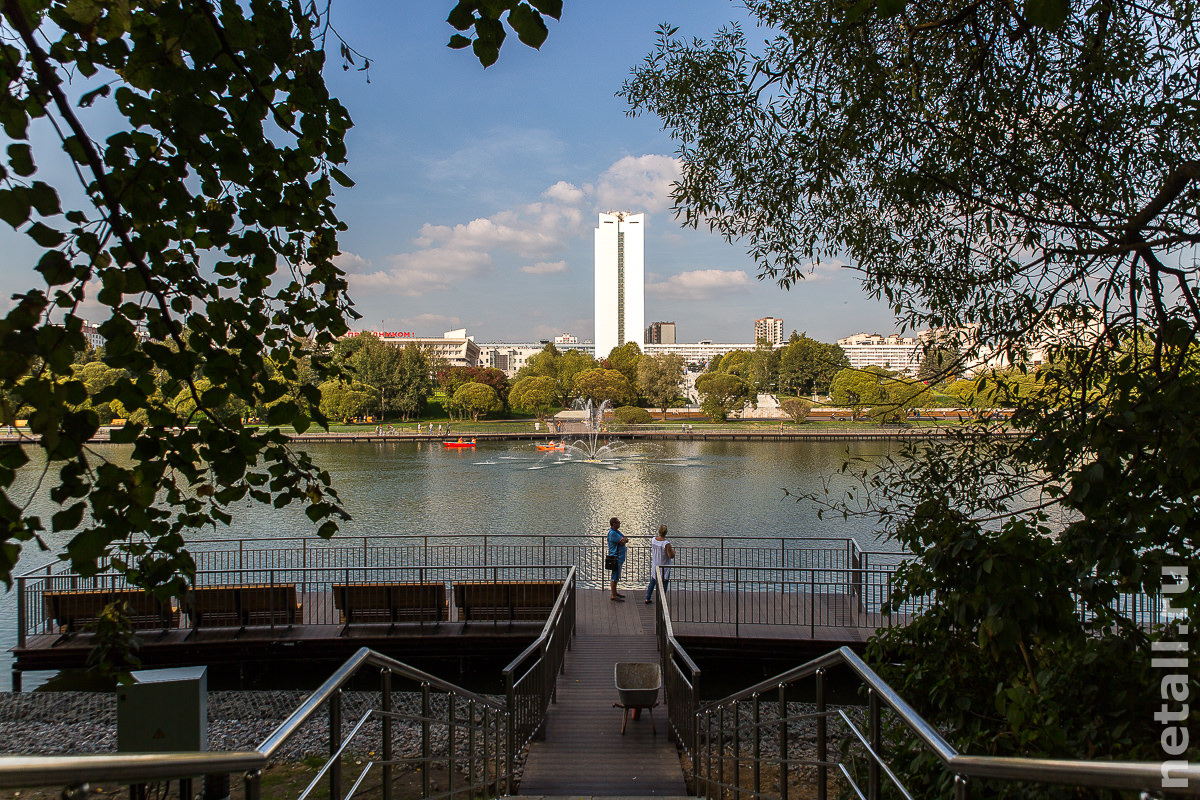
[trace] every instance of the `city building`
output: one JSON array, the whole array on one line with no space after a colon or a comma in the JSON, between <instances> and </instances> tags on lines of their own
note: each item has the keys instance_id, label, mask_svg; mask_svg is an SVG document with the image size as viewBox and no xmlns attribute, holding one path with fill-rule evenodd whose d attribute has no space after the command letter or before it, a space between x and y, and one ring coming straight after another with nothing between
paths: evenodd
<instances>
[{"instance_id":1,"label":"city building","mask_svg":"<svg viewBox=\"0 0 1200 800\"><path fill-rule=\"evenodd\" d=\"M674 322L653 322L646 330L645 344L676 344L676 327Z\"/></svg>"},{"instance_id":2,"label":"city building","mask_svg":"<svg viewBox=\"0 0 1200 800\"><path fill-rule=\"evenodd\" d=\"M862 369L873 366L900 373L911 378L915 378L919 369L922 353L922 343L918 338L901 336L897 334L885 336L878 334L860 333L841 339L837 343L848 357L851 368Z\"/></svg>"},{"instance_id":3,"label":"city building","mask_svg":"<svg viewBox=\"0 0 1200 800\"><path fill-rule=\"evenodd\" d=\"M606 358L612 349L628 342L641 343L644 332L644 214L614 211L600 214L595 236L595 351L600 358Z\"/></svg>"},{"instance_id":4,"label":"city building","mask_svg":"<svg viewBox=\"0 0 1200 800\"><path fill-rule=\"evenodd\" d=\"M564 333L554 338L554 342L556 345L579 344L579 338L569 333Z\"/></svg>"},{"instance_id":5,"label":"city building","mask_svg":"<svg viewBox=\"0 0 1200 800\"><path fill-rule=\"evenodd\" d=\"M755 320L754 329L754 338L756 342L765 339L773 345L782 345L784 342L784 324L782 319L771 317L767 317Z\"/></svg>"},{"instance_id":6,"label":"city building","mask_svg":"<svg viewBox=\"0 0 1200 800\"><path fill-rule=\"evenodd\" d=\"M481 349L471 336L467 335L467 329L457 329L443 333L443 337L419 337L413 332L385 331L381 332L369 331L385 343L400 347L414 344L424 348L433 355L440 357L453 366L475 367L480 366ZM346 337L359 336L360 332L347 332Z\"/></svg>"}]
</instances>

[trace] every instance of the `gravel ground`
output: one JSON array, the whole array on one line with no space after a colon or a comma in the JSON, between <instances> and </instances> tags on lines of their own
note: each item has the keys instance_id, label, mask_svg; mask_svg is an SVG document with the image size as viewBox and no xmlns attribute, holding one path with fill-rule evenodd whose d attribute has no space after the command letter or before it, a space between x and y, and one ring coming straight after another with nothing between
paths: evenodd
<instances>
[{"instance_id":1,"label":"gravel ground","mask_svg":"<svg viewBox=\"0 0 1200 800\"><path fill-rule=\"evenodd\" d=\"M97 753L116 751L117 733L116 697L111 693L91 692L33 693L0 693L0 752L15 754ZM259 746L309 695L302 691L215 691L208 694L209 750L248 750ZM325 756L328 752L328 713L323 708L286 743L278 758L297 762L307 756ZM343 692L342 699L343 732L346 737L368 709L379 707L380 697L377 692ZM394 727L396 753L415 755L420 746L420 723L399 721ZM376 719L366 724L350 748L353 753L367 753L380 748L380 726ZM415 715L420 711L420 695L413 693L397 693L392 696L395 711ZM446 752L446 726L433 725L432 734L434 753ZM446 697L434 695L431 710L435 718L446 719ZM455 749L466 753L465 733L460 727ZM466 714L464 707L460 705L458 715Z\"/></svg>"}]
</instances>

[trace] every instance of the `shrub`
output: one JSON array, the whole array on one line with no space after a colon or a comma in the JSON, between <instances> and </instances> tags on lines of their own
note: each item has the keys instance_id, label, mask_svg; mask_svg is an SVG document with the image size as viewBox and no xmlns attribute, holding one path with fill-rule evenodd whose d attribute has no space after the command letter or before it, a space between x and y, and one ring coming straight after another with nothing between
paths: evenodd
<instances>
[{"instance_id":1,"label":"shrub","mask_svg":"<svg viewBox=\"0 0 1200 800\"><path fill-rule=\"evenodd\" d=\"M652 422L653 416L645 409L634 406L622 406L617 408L613 411L613 415L616 420L622 424L629 425L646 424Z\"/></svg>"}]
</instances>

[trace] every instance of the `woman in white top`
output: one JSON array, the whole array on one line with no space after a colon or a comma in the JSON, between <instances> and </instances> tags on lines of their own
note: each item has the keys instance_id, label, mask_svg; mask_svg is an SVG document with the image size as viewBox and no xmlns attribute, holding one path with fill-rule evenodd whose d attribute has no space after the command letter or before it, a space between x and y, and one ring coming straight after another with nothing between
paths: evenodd
<instances>
[{"instance_id":1,"label":"woman in white top","mask_svg":"<svg viewBox=\"0 0 1200 800\"><path fill-rule=\"evenodd\" d=\"M665 592L669 579L670 567L675 556L675 551L670 541L666 537L668 530L665 525L660 525L657 534L651 541L651 578L646 591L645 600L646 605L651 603L656 584L654 567L662 567L663 585Z\"/></svg>"}]
</instances>

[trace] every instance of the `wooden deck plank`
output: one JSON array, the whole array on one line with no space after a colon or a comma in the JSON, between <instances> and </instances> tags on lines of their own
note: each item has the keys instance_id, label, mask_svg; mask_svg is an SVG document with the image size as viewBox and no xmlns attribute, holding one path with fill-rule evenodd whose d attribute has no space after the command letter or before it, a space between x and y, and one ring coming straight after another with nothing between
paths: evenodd
<instances>
[{"instance_id":1,"label":"wooden deck plank","mask_svg":"<svg viewBox=\"0 0 1200 800\"><path fill-rule=\"evenodd\" d=\"M621 734L622 709L615 708L614 664L619 661L657 662L652 606L643 604L640 591L623 590L628 599L623 603L611 602L606 591L588 590L579 596L576 637L567 658L565 674L559 678L558 701L549 711L545 740L533 742L520 786L521 795L622 796L684 796L686 792L676 746L667 739L667 714L664 704L653 710L657 735L652 734L650 713L643 713L640 720L629 720L625 736Z\"/></svg>"}]
</instances>

